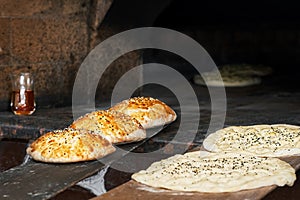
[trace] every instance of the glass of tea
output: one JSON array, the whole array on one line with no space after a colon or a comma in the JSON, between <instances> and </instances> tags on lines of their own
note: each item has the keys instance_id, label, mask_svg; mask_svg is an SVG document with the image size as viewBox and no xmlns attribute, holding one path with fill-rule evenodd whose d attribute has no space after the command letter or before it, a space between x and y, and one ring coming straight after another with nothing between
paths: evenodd
<instances>
[{"instance_id":1,"label":"glass of tea","mask_svg":"<svg viewBox=\"0 0 300 200\"><path fill-rule=\"evenodd\" d=\"M19 115L30 115L35 112L36 106L34 95L34 81L33 74L29 73L13 73L12 75L11 73L12 86L11 103L10 105L12 110L14 114Z\"/></svg>"}]
</instances>

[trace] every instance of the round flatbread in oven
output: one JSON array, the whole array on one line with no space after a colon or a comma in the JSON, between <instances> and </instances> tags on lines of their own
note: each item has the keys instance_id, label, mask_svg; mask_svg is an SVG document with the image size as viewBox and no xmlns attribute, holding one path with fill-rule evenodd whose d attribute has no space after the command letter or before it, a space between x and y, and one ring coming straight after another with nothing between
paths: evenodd
<instances>
[{"instance_id":1,"label":"round flatbread in oven","mask_svg":"<svg viewBox=\"0 0 300 200\"><path fill-rule=\"evenodd\" d=\"M220 71L224 73L225 74L231 74L245 76L267 76L272 74L273 73L273 69L269 66L261 65L262 64L257 65L253 65L244 63L240 64L229 64L221 66L220 67Z\"/></svg>"},{"instance_id":2,"label":"round flatbread in oven","mask_svg":"<svg viewBox=\"0 0 300 200\"><path fill-rule=\"evenodd\" d=\"M164 125L172 122L176 120L177 116L174 110L167 105L163 102L157 99L150 97L134 97L129 99L128 99L121 102L111 107L109 110L112 110L124 113L125 114L129 115L139 121L144 128L151 128Z\"/></svg>"},{"instance_id":3,"label":"round flatbread in oven","mask_svg":"<svg viewBox=\"0 0 300 200\"><path fill-rule=\"evenodd\" d=\"M300 155L300 127L292 125L284 124L275 124L273 125L262 125L240 126L231 126L217 131L208 135L203 142L203 145L206 150L213 152L241 152L253 154L261 156L278 157L296 155Z\"/></svg>"},{"instance_id":4,"label":"round flatbread in oven","mask_svg":"<svg viewBox=\"0 0 300 200\"><path fill-rule=\"evenodd\" d=\"M235 75L227 75L221 74L221 76L214 72L206 72L201 74L203 75L195 75L193 79L194 83L199 85L203 85L217 87L242 87L247 86L256 85L261 83L261 78L256 76Z\"/></svg>"},{"instance_id":5,"label":"round flatbread in oven","mask_svg":"<svg viewBox=\"0 0 300 200\"><path fill-rule=\"evenodd\" d=\"M209 72L205 72L200 75L195 75L193 79L194 83L199 85L203 85L221 87L221 86L228 87L241 87L255 85L260 84L262 80L261 77L266 76L272 74L273 71L271 67L262 65L239 64L230 64L226 65L220 66L218 70L214 70Z\"/></svg>"},{"instance_id":6,"label":"round flatbread in oven","mask_svg":"<svg viewBox=\"0 0 300 200\"><path fill-rule=\"evenodd\" d=\"M105 138L112 143L123 143L134 142L139 141L146 138L146 131L138 121L130 116L120 112L105 110L99 110L87 114L75 120L70 126L70 128L77 129L83 129L91 131L100 135Z\"/></svg>"},{"instance_id":7,"label":"round flatbread in oven","mask_svg":"<svg viewBox=\"0 0 300 200\"><path fill-rule=\"evenodd\" d=\"M35 160L44 162L57 163L66 163L92 160L99 159L115 151L115 149L110 142L101 136L84 130L63 129L65 130L55 130L47 133L41 136L31 144L26 150L27 154L28 154Z\"/></svg>"},{"instance_id":8,"label":"round flatbread in oven","mask_svg":"<svg viewBox=\"0 0 300 200\"><path fill-rule=\"evenodd\" d=\"M292 186L296 179L295 170L291 165L277 158L263 157L258 157L251 155L245 155L238 153L210 153L203 151L197 151L181 155L177 155L154 163L148 168L132 175L132 179L140 183L157 188L162 188L175 191L198 192L212 193L233 192L252 189L274 185L282 186L286 184Z\"/></svg>"}]
</instances>

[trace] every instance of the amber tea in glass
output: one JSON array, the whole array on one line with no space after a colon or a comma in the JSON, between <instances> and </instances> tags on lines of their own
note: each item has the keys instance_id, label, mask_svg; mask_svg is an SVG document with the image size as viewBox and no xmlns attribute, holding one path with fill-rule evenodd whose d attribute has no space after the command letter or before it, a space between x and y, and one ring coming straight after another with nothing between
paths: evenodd
<instances>
[{"instance_id":1,"label":"amber tea in glass","mask_svg":"<svg viewBox=\"0 0 300 200\"><path fill-rule=\"evenodd\" d=\"M34 95L33 84L34 84L33 75L29 73L18 73L14 74L11 74L12 86L11 103L10 105L12 110L14 114L19 115L30 115L35 112L36 107Z\"/></svg>"}]
</instances>

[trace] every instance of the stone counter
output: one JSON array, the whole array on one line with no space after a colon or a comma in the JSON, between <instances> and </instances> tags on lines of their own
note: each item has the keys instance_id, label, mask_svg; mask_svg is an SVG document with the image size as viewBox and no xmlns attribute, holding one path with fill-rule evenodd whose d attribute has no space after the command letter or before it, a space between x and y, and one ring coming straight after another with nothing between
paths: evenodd
<instances>
[{"instance_id":1,"label":"stone counter","mask_svg":"<svg viewBox=\"0 0 300 200\"><path fill-rule=\"evenodd\" d=\"M297 88L297 78L293 78L284 76L276 76L271 79L264 81L261 85L239 88L226 88L226 113L224 126L236 125L267 124L283 123L288 124L300 125L300 88ZM73 120L72 107L62 107L58 108L38 108L34 114L30 116L15 116L12 112L6 111L0 112L0 138L17 138L30 140L35 138L48 131L56 129L62 129L68 126ZM190 108L187 113L181 113L180 105L177 101L175 96L161 88L152 87L143 89L142 96L153 96L165 102L173 108L178 115L178 119L150 140L159 143L165 143L172 140L180 124L181 116L184 114L190 120L186 123L199 123L198 131L193 132L192 136L194 137L193 142L196 145L200 145L204 138L211 120L211 108L210 97L207 88L196 85L192 85L198 99L200 114L200 121L198 122L192 117L196 109ZM96 109L105 109L110 106L110 102L101 102L96 105ZM190 132L189 127L187 124L185 132ZM86 113L90 111L86 109L79 112Z\"/></svg>"},{"instance_id":2,"label":"stone counter","mask_svg":"<svg viewBox=\"0 0 300 200\"><path fill-rule=\"evenodd\" d=\"M28 139L26 140L34 139L48 131L55 129L59 129L68 126L72 121L72 113L70 108L52 108L50 109L38 109L33 115L29 116L17 116L10 112L0 112L0 121L1 137L7 138L11 138Z\"/></svg>"},{"instance_id":3,"label":"stone counter","mask_svg":"<svg viewBox=\"0 0 300 200\"><path fill-rule=\"evenodd\" d=\"M299 102L300 96L300 90L296 86L297 79L292 79L288 83L286 77L274 77L276 79L268 80L257 86L241 88L226 88L227 108L225 122L224 126L234 125L267 124L284 123L289 124L300 125L300 106ZM181 111L178 103L172 94L165 92L160 88L150 88L143 90L143 96L155 96L168 103L178 113L178 119L173 123L169 125L157 134L136 148L135 152L143 153L150 152L161 149L168 144L171 144L163 150L166 155L170 155L176 151L180 150L184 151L201 145L207 131L209 125L211 112L209 95L206 88L201 86L193 85L195 91L199 102L201 118L199 124L198 130L191 133L189 129L185 130L188 138L191 134L190 142L173 141L174 136L176 135L181 121ZM0 118L1 138L15 138L31 140L48 131L67 127L73 120L73 116L71 107L62 107L64 108L38 109L32 116L16 116L11 112L0 112ZM109 168L105 178L105 187L109 190L129 180L131 174ZM298 196L297 188L299 184L299 177L295 186L291 188L287 187L279 188L268 195L265 199L282 199L287 198L294 199ZM109 103L105 102L96 108L103 109L108 107ZM191 109L189 123L195 122L193 118L193 109ZM69 189L68 194L71 195L76 193ZM127 149L126 145L119 147ZM63 191L62 195L66 195Z\"/></svg>"}]
</instances>

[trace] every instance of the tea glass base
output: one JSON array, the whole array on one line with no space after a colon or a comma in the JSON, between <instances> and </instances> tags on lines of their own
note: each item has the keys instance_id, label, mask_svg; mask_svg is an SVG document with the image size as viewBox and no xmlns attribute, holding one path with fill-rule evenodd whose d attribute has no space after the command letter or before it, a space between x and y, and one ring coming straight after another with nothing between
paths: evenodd
<instances>
[{"instance_id":1,"label":"tea glass base","mask_svg":"<svg viewBox=\"0 0 300 200\"><path fill-rule=\"evenodd\" d=\"M12 112L16 115L31 115L35 112L35 108L34 110L28 111L12 110L14 111Z\"/></svg>"}]
</instances>

